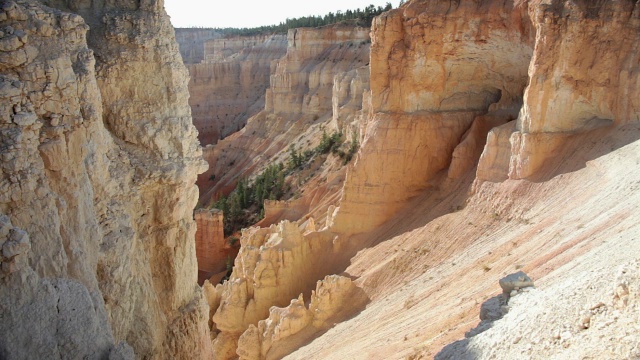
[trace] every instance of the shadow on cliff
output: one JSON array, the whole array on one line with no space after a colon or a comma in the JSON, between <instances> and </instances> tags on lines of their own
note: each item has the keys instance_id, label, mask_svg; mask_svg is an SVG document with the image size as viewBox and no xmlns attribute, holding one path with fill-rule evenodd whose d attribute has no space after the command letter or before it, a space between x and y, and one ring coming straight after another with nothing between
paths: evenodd
<instances>
[{"instance_id":1,"label":"shadow on cliff","mask_svg":"<svg viewBox=\"0 0 640 360\"><path fill-rule=\"evenodd\" d=\"M547 181L557 176L578 171L586 167L588 162L609 154L635 141L640 139L640 123L632 123L621 126L612 126L601 128L578 134L566 135L562 142L561 146L555 150L555 155L545 161L544 165L531 176L527 180L538 183Z\"/></svg>"},{"instance_id":2,"label":"shadow on cliff","mask_svg":"<svg viewBox=\"0 0 640 360\"><path fill-rule=\"evenodd\" d=\"M455 180L447 179L447 169L443 170L438 176L438 180L435 181L438 185L425 189L421 194L407 201L406 205L397 212L397 214L375 231L371 232L369 235L378 233L372 237L366 247L371 247L411 231L425 226L436 219L451 213L456 212L464 208L469 197L471 188L475 178L476 166L466 172L460 179Z\"/></svg>"},{"instance_id":3,"label":"shadow on cliff","mask_svg":"<svg viewBox=\"0 0 640 360\"><path fill-rule=\"evenodd\" d=\"M508 303L506 298L502 293L487 300L481 305L480 316L481 320L476 327L465 333L465 338L454 342L444 347L439 353L435 355L434 360L474 360L480 358L480 354L471 346L471 339L475 336L491 328L494 322L502 318L504 314L503 308Z\"/></svg>"}]
</instances>

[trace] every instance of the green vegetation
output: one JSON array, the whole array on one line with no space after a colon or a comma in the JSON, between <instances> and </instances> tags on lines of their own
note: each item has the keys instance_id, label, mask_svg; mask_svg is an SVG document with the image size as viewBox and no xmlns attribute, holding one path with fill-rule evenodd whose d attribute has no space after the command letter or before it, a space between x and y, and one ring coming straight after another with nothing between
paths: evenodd
<instances>
[{"instance_id":1,"label":"green vegetation","mask_svg":"<svg viewBox=\"0 0 640 360\"><path fill-rule=\"evenodd\" d=\"M289 159L287 167L289 174L303 168L311 160L320 155L324 155L330 153L330 152L343 158L344 158L344 152L339 149L344 142L344 137L341 132L335 131L329 136L324 130L323 133L322 138L318 146L317 146L312 150L306 150L302 153L298 152L293 144L289 148Z\"/></svg>"},{"instance_id":2,"label":"green vegetation","mask_svg":"<svg viewBox=\"0 0 640 360\"><path fill-rule=\"evenodd\" d=\"M362 9L353 10L331 12L323 16L307 16L299 18L287 19L283 22L277 25L264 26L253 28L216 28L214 29L227 37L240 36L249 36L270 34L277 33L285 33L290 29L308 27L318 27L347 21L351 21L360 26L370 27L373 19L375 17L386 11L393 9L392 3L387 2L385 7L370 5Z\"/></svg>"},{"instance_id":3,"label":"green vegetation","mask_svg":"<svg viewBox=\"0 0 640 360\"><path fill-rule=\"evenodd\" d=\"M243 227L249 226L262 218L264 214L263 203L265 199L276 200L282 199L287 189L285 181L285 175L284 166L280 163L270 165L251 182L243 178L239 180L234 190L227 196L220 197L212 206L223 211L224 215L224 228L225 236L229 236Z\"/></svg>"},{"instance_id":4,"label":"green vegetation","mask_svg":"<svg viewBox=\"0 0 640 360\"><path fill-rule=\"evenodd\" d=\"M271 164L251 181L241 177L235 188L228 196L221 197L210 206L222 210L224 214L224 230L225 236L229 236L240 229L252 225L264 217L264 200L283 200L291 189L285 178L309 167L312 160L319 156L326 156L330 153L341 158L345 166L360 147L355 133L346 151L344 150L344 136L341 132L335 131L330 135L323 131L322 139L317 147L300 152L293 144L289 148L289 157L286 162L286 166L282 163Z\"/></svg>"}]
</instances>

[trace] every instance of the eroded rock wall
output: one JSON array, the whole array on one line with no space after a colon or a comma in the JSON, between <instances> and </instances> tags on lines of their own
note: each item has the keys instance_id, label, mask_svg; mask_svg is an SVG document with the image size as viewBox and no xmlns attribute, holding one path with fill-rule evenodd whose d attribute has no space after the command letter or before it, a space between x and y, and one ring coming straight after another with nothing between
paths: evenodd
<instances>
[{"instance_id":1,"label":"eroded rock wall","mask_svg":"<svg viewBox=\"0 0 640 360\"><path fill-rule=\"evenodd\" d=\"M517 6L510 2L486 1L412 1L406 6L383 14L375 19L372 29L371 66L371 113L361 127L363 143L355 165L347 177L335 227L335 231L350 233L370 230L387 220L412 197L437 183L435 175L451 166L454 151L479 116L499 117L503 121L514 120L522 103L522 95L527 82L527 70L532 53L533 33L529 22L526 3ZM469 153L469 158L462 161L473 164L480 155L480 149ZM481 142L484 134L478 134Z\"/></svg>"},{"instance_id":2,"label":"eroded rock wall","mask_svg":"<svg viewBox=\"0 0 640 360\"><path fill-rule=\"evenodd\" d=\"M310 304L306 305L302 293L297 299L293 299L287 307L282 308L274 307L270 308L268 318L260 321L256 327L252 323L239 339L237 352L242 360L265 359L278 359L302 345L318 333L331 327L333 322L342 320L353 312L366 302L366 297L361 289L357 288L349 278L336 275L330 275L317 282L316 288L311 294Z\"/></svg>"},{"instance_id":3,"label":"eroded rock wall","mask_svg":"<svg viewBox=\"0 0 640 360\"><path fill-rule=\"evenodd\" d=\"M181 56L185 64L196 64L202 62L205 58L205 43L209 40L216 39L222 37L223 35L214 29L188 28L175 28L176 41L178 42Z\"/></svg>"},{"instance_id":4,"label":"eroded rock wall","mask_svg":"<svg viewBox=\"0 0 640 360\"><path fill-rule=\"evenodd\" d=\"M201 190L201 202L205 203L222 193L228 193L240 176L248 176L274 161L283 161L288 156L282 152L293 144L299 149L311 149L319 142L323 129L330 133L334 130L343 130L348 139L356 126L346 126L352 123L356 113L361 106L363 95L368 88L367 66L370 46L368 29L341 24L318 28L292 29L288 34L288 46L286 55L276 62L270 78L270 85L266 92L265 109L251 118L242 130L214 146L205 149L205 157L210 165L209 171L199 177L198 184ZM334 116L334 107L340 114Z\"/></svg>"},{"instance_id":5,"label":"eroded rock wall","mask_svg":"<svg viewBox=\"0 0 640 360\"><path fill-rule=\"evenodd\" d=\"M273 306L284 307L301 293L309 293L316 283L335 265L336 259L335 253L339 248L333 244L334 236L328 232L317 232L312 222L300 225L286 221L268 228L252 228L243 230L240 249L231 278L217 289L220 297L219 307L212 318L215 328L218 332L214 344L217 359L229 359L235 357L238 340L242 334L251 325L257 326L259 321L269 317L269 309Z\"/></svg>"},{"instance_id":6,"label":"eroded rock wall","mask_svg":"<svg viewBox=\"0 0 640 360\"><path fill-rule=\"evenodd\" d=\"M529 70L530 81L524 96L524 102L515 130L511 134L503 133L499 139L501 143L510 142L510 165L503 164L503 172L507 171L510 178L519 179L532 177L541 171L547 161L553 158L570 136L579 135L598 128L621 125L639 121L637 115L640 105L638 98L633 95L640 91L640 76L636 70L640 53L637 47L640 24L637 5L633 1L603 2L581 1L570 2L553 1L549 2L530 2L529 14L536 31L535 51Z\"/></svg>"},{"instance_id":7,"label":"eroded rock wall","mask_svg":"<svg viewBox=\"0 0 640 360\"><path fill-rule=\"evenodd\" d=\"M160 1L101 3L46 1L46 6L27 0L3 3L1 18L3 32L1 62L3 120L2 125L2 196L0 207L14 227L25 232L31 247L18 247L28 262L17 267L4 260L8 269L0 287L2 314L12 314L0 320L2 356L10 358L31 358L36 350L44 357L72 358L117 355L142 358L180 358L210 355L206 304L196 283L195 226L191 214L197 200L196 175L205 169L187 101L187 72L180 60L171 26Z\"/></svg>"},{"instance_id":8,"label":"eroded rock wall","mask_svg":"<svg viewBox=\"0 0 640 360\"><path fill-rule=\"evenodd\" d=\"M189 91L191 95L189 102L192 110L194 124L199 132L199 139L202 145L216 144L218 140L240 130L246 123L249 118L262 110L265 103L265 92L269 85L269 78L273 69L272 62L282 57L286 52L287 42L282 34L265 37L249 37L237 39L219 39L205 42L205 61L187 66L190 74Z\"/></svg>"}]
</instances>

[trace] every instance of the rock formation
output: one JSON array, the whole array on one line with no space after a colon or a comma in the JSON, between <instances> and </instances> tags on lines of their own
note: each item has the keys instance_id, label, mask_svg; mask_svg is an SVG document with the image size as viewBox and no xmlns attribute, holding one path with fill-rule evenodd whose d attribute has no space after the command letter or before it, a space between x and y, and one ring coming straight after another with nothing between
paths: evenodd
<instances>
[{"instance_id":1,"label":"rock formation","mask_svg":"<svg viewBox=\"0 0 640 360\"><path fill-rule=\"evenodd\" d=\"M357 121L362 146L354 165L348 171L338 209L331 207L323 231L308 231L305 238L331 233L332 243L311 244L314 254L336 254L336 243L365 248L352 258L347 272L372 301L357 316L314 336L309 306L304 303L310 284L296 294L282 279L281 265L260 266L272 250L266 245L251 257L238 258L231 283L218 287L219 308L212 320L220 332L215 345L226 352L224 357L277 358L303 344L289 358L430 358L468 331L468 337L439 353L438 358L510 358L536 355L570 357L575 336L586 342L614 334L606 344L591 347L616 358L634 355L631 323L592 304L632 314L635 267L627 269L608 300L596 297L606 288L594 273L609 276L616 264L633 262L638 228L635 212L639 130L634 106L636 82L632 64L637 63L637 50L626 43L637 35L638 15L634 2L568 2L438 1L416 0L375 19L372 34L370 76L350 75L370 82L370 92L334 75L332 120L337 128ZM296 64L291 49L279 65L267 95L266 109L281 117L260 114L228 141L240 150L254 141L246 134L257 124L270 124L264 134L272 131L294 113L313 114L311 97L294 107L296 96L277 89L300 80L295 76L281 76L282 64ZM493 332L483 325L471 330L483 303L501 291L494 282L515 270L530 273L545 296L526 303L538 290L516 293L512 300L520 314L511 312L504 318L483 314L502 330ZM301 231L272 230L253 230L278 244L299 243ZM299 199L288 203L268 203L271 219L303 211ZM575 291L559 290L564 275L588 296L588 304L578 299ZM227 152L225 160L234 169L247 169L255 165ZM549 333L535 318L553 319L561 334ZM271 285L275 283L286 295L273 297ZM594 317L601 316L598 330L589 334ZM563 297L558 304L550 304L555 291ZM342 268L335 264L324 269L341 273ZM347 89L360 94L352 98L341 92ZM572 309L570 303L577 302L588 310ZM597 76L589 76L591 66L600 70ZM508 323L517 321L523 328L516 330ZM578 49L588 49L584 62ZM218 191L232 183L220 181ZM554 313L544 312L544 306L556 308ZM363 105L350 108L361 96ZM265 279L277 279L263 289ZM622 329L607 329L615 321ZM296 43L297 35L289 33L290 42ZM581 332L561 321L577 324Z\"/></svg>"},{"instance_id":2,"label":"rock formation","mask_svg":"<svg viewBox=\"0 0 640 360\"><path fill-rule=\"evenodd\" d=\"M639 352L634 333L634 283L637 276L637 216L635 211L639 131L636 106L636 71L638 50L626 42L638 36L638 10L635 2L541 1L520 2L482 1L415 1L375 19L372 35L371 84L371 114L362 125L364 142L353 169L348 173L339 210L331 230L339 234L364 232L378 243L356 255L347 271L372 300L364 312L337 326L286 358L320 359L325 357L390 359L411 358L472 359L535 357L577 359L602 354L602 358L633 358ZM500 292L494 282L515 269L532 274L539 289L516 294L509 303L509 314L489 327L472 328L482 304Z\"/></svg>"},{"instance_id":3,"label":"rock formation","mask_svg":"<svg viewBox=\"0 0 640 360\"><path fill-rule=\"evenodd\" d=\"M199 278L198 283L202 284L205 280L210 278L215 275L220 278L213 282L216 283L225 275L228 269L238 252L238 248L235 242L232 244L225 239L224 233L223 212L215 209L208 210L202 209L195 212L195 220L197 228L195 236L196 248L196 253L198 264ZM239 241L235 239L231 241Z\"/></svg>"},{"instance_id":4,"label":"rock formation","mask_svg":"<svg viewBox=\"0 0 640 360\"><path fill-rule=\"evenodd\" d=\"M640 104L632 94L638 91L639 77L635 70L639 54L635 47L638 39L638 20L635 15L636 5L631 1L611 2L576 1L572 2L552 1L548 3L533 2L529 7L529 14L536 31L535 49L529 70L530 81L524 97L524 103L514 131L510 132L502 131L496 141L500 144L510 143L511 162L502 166L510 178L521 179L530 177L540 171L546 161L554 157L568 137L611 125L619 125L638 120L636 116ZM486 149L487 157L493 157L490 149ZM616 41L611 43L613 37Z\"/></svg>"},{"instance_id":5,"label":"rock formation","mask_svg":"<svg viewBox=\"0 0 640 360\"><path fill-rule=\"evenodd\" d=\"M333 244L334 236L328 232L317 232L312 223L300 225L286 221L268 228L250 228L243 231L240 249L231 278L220 287L220 305L212 319L219 332L214 343L217 359L227 359L235 356L238 339L250 325L258 325L259 321L269 316L269 309L273 306L284 306L301 293L308 293L321 278L335 266L338 258L334 252L340 249Z\"/></svg>"},{"instance_id":6,"label":"rock formation","mask_svg":"<svg viewBox=\"0 0 640 360\"><path fill-rule=\"evenodd\" d=\"M245 125L248 119L264 108L265 92L269 85L269 79L272 69L272 62L282 57L286 51L286 38L281 35L246 37L238 40L226 39L211 40L204 42L204 60L200 63L187 66L191 77L189 84L190 100L194 123L199 132L199 140L203 145L214 144L219 140L237 131Z\"/></svg>"},{"instance_id":7,"label":"rock formation","mask_svg":"<svg viewBox=\"0 0 640 360\"><path fill-rule=\"evenodd\" d=\"M386 221L403 206L407 200L436 183L436 175L451 165L454 151L474 123L485 121L480 116L504 121L514 119L521 105L524 88L527 83L527 70L532 52L533 32L527 18L526 6L486 1L477 3L462 1L451 8L449 2L413 1L406 6L386 13L375 19L372 29L371 70L371 114L361 129L363 141L356 165L347 177L335 228L338 232L358 232L370 230ZM478 7L488 14L477 21L468 21L479 16ZM486 133L476 134L482 139Z\"/></svg>"},{"instance_id":8,"label":"rock formation","mask_svg":"<svg viewBox=\"0 0 640 360\"><path fill-rule=\"evenodd\" d=\"M176 40L179 46L181 56L185 64L196 64L202 62L205 58L205 43L209 40L221 38L223 35L214 29L190 28L175 28L175 32Z\"/></svg>"},{"instance_id":9,"label":"rock formation","mask_svg":"<svg viewBox=\"0 0 640 360\"><path fill-rule=\"evenodd\" d=\"M3 44L0 55L2 172L0 206L3 216L3 277L0 287L0 352L3 358L133 358L191 358L195 353L205 357L211 355L207 323L207 305L196 283L193 209L197 200L196 174L205 170L187 102L187 72L180 60L172 29L160 1L99 3L60 1L20 1L3 2L0 14Z\"/></svg>"},{"instance_id":10,"label":"rock formation","mask_svg":"<svg viewBox=\"0 0 640 360\"><path fill-rule=\"evenodd\" d=\"M240 338L237 352L241 359L277 359L287 354L292 350L302 345L318 332L331 327L333 321L338 321L342 320L361 305L366 299L359 288L354 285L350 279L335 275L331 275L318 282L316 288L311 294L311 301L307 308L302 294L285 308L272 307L269 311L269 318L259 321L258 326L250 325Z\"/></svg>"},{"instance_id":11,"label":"rock formation","mask_svg":"<svg viewBox=\"0 0 640 360\"><path fill-rule=\"evenodd\" d=\"M92 2L15 0L0 6L0 169L0 358L133 358L158 359L217 358L295 358L437 359L638 357L639 229L637 205L640 201L640 112L637 105L640 13L635 1L584 1L414 0L375 19L369 43L368 30L343 25L289 31L287 54L269 66L271 74L264 107L245 127L207 150L212 169L199 179L204 201L230 190L239 176L249 176L272 161L284 161L289 144L301 150L315 147L323 130L339 130L358 137L362 145L354 164L345 167L332 160L306 168L300 197L287 202L268 202L265 223L291 219L269 227L244 229L232 276L225 284L197 286L193 210L197 200L196 174L205 170L187 102L187 78L161 1ZM223 68L252 53L236 51L245 40L210 41L214 61ZM524 271L536 280L536 288L514 293L507 305L495 280ZM219 234L219 217L196 216Z\"/></svg>"},{"instance_id":12,"label":"rock formation","mask_svg":"<svg viewBox=\"0 0 640 360\"><path fill-rule=\"evenodd\" d=\"M369 40L368 29L343 24L314 29L291 29L287 36L288 46L286 55L276 62L270 80L270 85L266 92L266 102L264 110L249 119L245 128L214 146L206 148L204 156L210 165L209 171L199 177L198 185L201 190L201 202L206 203L221 193L229 193L240 176L249 176L273 161L283 161L287 155L282 153L291 144L302 150L311 148L317 144L323 131L342 130L349 139L356 127L351 124L362 105L363 94L368 88L368 76ZM342 185L331 184L327 181L322 193L332 196L338 192ZM321 203L321 197L316 197L315 204ZM334 176L325 174L322 178L330 178ZM334 115L334 110L340 113Z\"/></svg>"}]
</instances>

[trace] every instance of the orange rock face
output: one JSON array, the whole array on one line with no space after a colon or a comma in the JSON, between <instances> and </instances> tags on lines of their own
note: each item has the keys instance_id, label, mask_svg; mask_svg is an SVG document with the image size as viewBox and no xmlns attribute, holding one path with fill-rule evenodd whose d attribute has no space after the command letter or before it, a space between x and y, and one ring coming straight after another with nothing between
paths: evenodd
<instances>
[{"instance_id":1,"label":"orange rock face","mask_svg":"<svg viewBox=\"0 0 640 360\"><path fill-rule=\"evenodd\" d=\"M371 114L361 128L363 143L355 165L347 177L339 212L333 230L348 233L370 230L387 220L410 198L429 187L436 185L436 175L450 166L456 148L470 131L481 141L490 127L482 126L471 129L474 119L480 116L502 122L514 119L521 104L523 91L527 81L527 69L532 54L533 32L527 18L526 7L516 7L512 4L484 1L478 4L464 1L451 8L449 2L413 1L407 6L384 14L374 20L371 53ZM459 161L454 165L463 169L473 165L472 159L479 157L479 146L473 145L471 152L459 150L456 159L468 162L466 166Z\"/></svg>"},{"instance_id":2,"label":"orange rock face","mask_svg":"<svg viewBox=\"0 0 640 360\"><path fill-rule=\"evenodd\" d=\"M512 157L509 169L509 177L517 179L527 178L536 174L543 166L562 146L568 135L584 133L597 128L638 121L637 112L640 107L640 99L632 94L640 92L640 76L636 70L639 56L635 46L640 40L638 19L634 16L629 17L635 10L633 2L593 2L584 0L570 3L555 1L548 3L531 3L529 13L536 30L536 46L529 70L530 82L524 97L524 104L518 121L517 132L510 137Z\"/></svg>"},{"instance_id":3,"label":"orange rock face","mask_svg":"<svg viewBox=\"0 0 640 360\"><path fill-rule=\"evenodd\" d=\"M349 168L338 209L328 206L326 228L306 219L246 233L231 281L218 287L210 303L219 306L212 320L219 332L215 344L222 358L270 359L287 354L293 359L354 358L387 359L414 358L516 358L522 354L564 358L600 353L612 358L623 358L635 351L633 339L619 341L633 324L618 317L620 338L592 335L606 326L579 330L555 337L538 320L542 317L565 329L589 303L617 307L627 292L617 279L614 296L598 273L610 274L622 263L628 263L637 255L638 142L636 70L639 54L629 40L637 42L638 12L633 2L448 0L414 0L375 19L372 35L370 89L356 87L335 75L333 100L343 105L334 106L332 121L358 122L361 147L354 165ZM512 303L520 312L510 318L524 323L501 322L478 338L453 342L477 323L477 313L498 289L497 280L515 269L524 268L542 286L533 303ZM280 89L301 84L300 79L279 67L264 113L255 118L266 124L259 135L289 144L281 134L289 131L291 113L312 114L323 106L311 102L294 103L295 96ZM372 300L361 312L311 341L316 329L317 304L324 303L329 309L358 307L347 301L352 284ZM320 267L357 279L332 288L325 304L320 296L305 303L311 279L320 279ZM307 206L303 202L269 203L269 218L284 217ZM343 274L341 266L309 262L319 258L330 262L349 253L348 245L359 250ZM364 106L343 116L358 96L350 97L345 90L361 95ZM245 132L234 136L235 144L252 144ZM299 68L295 60L299 54L288 54L290 69ZM531 332L543 341L527 341ZM553 292L563 295L558 303ZM289 40L297 44L295 32ZM575 281L580 287L565 286Z\"/></svg>"},{"instance_id":4,"label":"orange rock face","mask_svg":"<svg viewBox=\"0 0 640 360\"><path fill-rule=\"evenodd\" d=\"M232 263L238 252L238 248L227 242L224 235L223 212L214 209L208 210L203 210L195 211L195 218L197 229L195 236L196 242L196 254L197 258L200 284L212 276L226 271L228 266Z\"/></svg>"}]
</instances>

